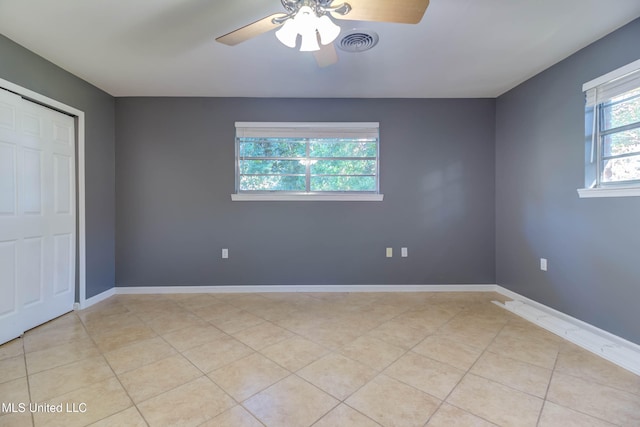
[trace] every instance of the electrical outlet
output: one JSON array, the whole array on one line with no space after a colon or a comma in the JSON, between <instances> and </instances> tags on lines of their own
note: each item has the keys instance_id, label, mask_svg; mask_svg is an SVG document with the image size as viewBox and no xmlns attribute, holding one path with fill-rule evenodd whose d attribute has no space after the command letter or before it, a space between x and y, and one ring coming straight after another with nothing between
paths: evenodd
<instances>
[{"instance_id":1,"label":"electrical outlet","mask_svg":"<svg viewBox=\"0 0 640 427\"><path fill-rule=\"evenodd\" d=\"M545 258L540 258L540 269L543 271L547 271L547 259Z\"/></svg>"},{"instance_id":2,"label":"electrical outlet","mask_svg":"<svg viewBox=\"0 0 640 427\"><path fill-rule=\"evenodd\" d=\"M408 248L406 247L402 247L401 250L401 256L404 257L408 257Z\"/></svg>"},{"instance_id":3,"label":"electrical outlet","mask_svg":"<svg viewBox=\"0 0 640 427\"><path fill-rule=\"evenodd\" d=\"M222 258L225 259L229 258L229 253L228 249L224 248L223 250L222 248Z\"/></svg>"},{"instance_id":4,"label":"electrical outlet","mask_svg":"<svg viewBox=\"0 0 640 427\"><path fill-rule=\"evenodd\" d=\"M393 257L393 248L388 247L387 249L386 247L386 257L389 258Z\"/></svg>"}]
</instances>

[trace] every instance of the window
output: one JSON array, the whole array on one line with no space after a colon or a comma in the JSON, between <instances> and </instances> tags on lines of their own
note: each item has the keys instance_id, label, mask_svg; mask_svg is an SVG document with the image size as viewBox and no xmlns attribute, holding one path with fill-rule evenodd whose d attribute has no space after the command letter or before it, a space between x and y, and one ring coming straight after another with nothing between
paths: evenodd
<instances>
[{"instance_id":1,"label":"window","mask_svg":"<svg viewBox=\"0 0 640 427\"><path fill-rule=\"evenodd\" d=\"M586 96L586 121L587 147L585 185L590 189L598 190L601 196L619 196L640 195L640 60L583 85ZM599 193L581 191L581 197L594 196Z\"/></svg>"},{"instance_id":2,"label":"window","mask_svg":"<svg viewBox=\"0 0 640 427\"><path fill-rule=\"evenodd\" d=\"M353 200L378 201L383 199L379 191L379 123L274 123L236 122L236 155L236 190L232 200Z\"/></svg>"}]
</instances>

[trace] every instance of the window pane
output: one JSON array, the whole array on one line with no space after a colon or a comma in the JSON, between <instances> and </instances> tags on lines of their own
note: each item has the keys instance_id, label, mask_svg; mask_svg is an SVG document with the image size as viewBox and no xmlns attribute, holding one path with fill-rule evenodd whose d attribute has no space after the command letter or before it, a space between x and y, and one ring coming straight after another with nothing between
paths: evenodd
<instances>
[{"instance_id":1,"label":"window pane","mask_svg":"<svg viewBox=\"0 0 640 427\"><path fill-rule=\"evenodd\" d=\"M602 105L603 121L601 130L611 129L626 125L633 123L640 122L640 87L639 89L626 93L618 97L614 98L610 101Z\"/></svg>"},{"instance_id":2,"label":"window pane","mask_svg":"<svg viewBox=\"0 0 640 427\"><path fill-rule=\"evenodd\" d=\"M237 192L365 192L377 193L378 189L378 153L379 145L376 126L357 123L350 127L348 123L321 125L317 127L304 125L284 124L280 130L275 130L272 123L250 123L245 127L236 125L236 180Z\"/></svg>"},{"instance_id":3,"label":"window pane","mask_svg":"<svg viewBox=\"0 0 640 427\"><path fill-rule=\"evenodd\" d=\"M628 130L607 135L603 138L603 153L605 157L614 156L631 153L640 153L640 128Z\"/></svg>"},{"instance_id":4,"label":"window pane","mask_svg":"<svg viewBox=\"0 0 640 427\"><path fill-rule=\"evenodd\" d=\"M610 183L627 181L640 180L640 155L636 155L627 157L607 160L603 161L602 176L601 181L605 183Z\"/></svg>"},{"instance_id":5,"label":"window pane","mask_svg":"<svg viewBox=\"0 0 640 427\"><path fill-rule=\"evenodd\" d=\"M240 160L240 170L241 174L305 174L305 165L300 162L302 161L294 160Z\"/></svg>"},{"instance_id":6,"label":"window pane","mask_svg":"<svg viewBox=\"0 0 640 427\"><path fill-rule=\"evenodd\" d=\"M311 174L318 175L375 175L376 171L376 160L320 160L311 164Z\"/></svg>"},{"instance_id":7,"label":"window pane","mask_svg":"<svg viewBox=\"0 0 640 427\"><path fill-rule=\"evenodd\" d=\"M376 184L375 177L371 177L367 176L359 177L331 176L311 176L311 191L334 191L338 192L343 191L376 191Z\"/></svg>"},{"instance_id":8,"label":"window pane","mask_svg":"<svg viewBox=\"0 0 640 427\"><path fill-rule=\"evenodd\" d=\"M240 176L240 191L288 191L305 192L305 176Z\"/></svg>"},{"instance_id":9,"label":"window pane","mask_svg":"<svg viewBox=\"0 0 640 427\"><path fill-rule=\"evenodd\" d=\"M350 139L334 139L310 140L310 157L377 157L377 142L373 139L368 139L367 138L354 140Z\"/></svg>"},{"instance_id":10,"label":"window pane","mask_svg":"<svg viewBox=\"0 0 640 427\"><path fill-rule=\"evenodd\" d=\"M239 153L240 157L304 157L306 154L306 143L304 140L283 138L239 138Z\"/></svg>"}]
</instances>

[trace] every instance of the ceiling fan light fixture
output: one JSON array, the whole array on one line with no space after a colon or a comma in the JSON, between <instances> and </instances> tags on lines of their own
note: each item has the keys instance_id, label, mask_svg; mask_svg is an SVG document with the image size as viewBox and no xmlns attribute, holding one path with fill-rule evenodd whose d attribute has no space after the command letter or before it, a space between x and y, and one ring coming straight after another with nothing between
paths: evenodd
<instances>
[{"instance_id":1,"label":"ceiling fan light fixture","mask_svg":"<svg viewBox=\"0 0 640 427\"><path fill-rule=\"evenodd\" d=\"M318 19L317 28L318 32L320 35L320 41L323 45L327 45L333 42L338 36L340 34L341 28L332 21L327 15L323 15Z\"/></svg>"},{"instance_id":2,"label":"ceiling fan light fixture","mask_svg":"<svg viewBox=\"0 0 640 427\"><path fill-rule=\"evenodd\" d=\"M328 15L309 6L311 3L307 2L298 8L299 9L287 17L282 26L276 33L278 40L286 46L292 48L296 48L297 38L300 34L301 40L300 51L311 52L320 50L320 46L318 42L318 34L320 37L320 44L325 45L330 44L337 38L341 31L340 27L333 22Z\"/></svg>"},{"instance_id":3,"label":"ceiling fan light fixture","mask_svg":"<svg viewBox=\"0 0 640 427\"><path fill-rule=\"evenodd\" d=\"M298 24L299 25L308 25L313 22L316 15L313 9L310 6L304 5L299 8L294 17Z\"/></svg>"},{"instance_id":4,"label":"ceiling fan light fixture","mask_svg":"<svg viewBox=\"0 0 640 427\"><path fill-rule=\"evenodd\" d=\"M306 29L301 33L302 39L300 50L302 52L311 52L320 50L320 47L318 43L318 39L317 34L315 28L310 28Z\"/></svg>"},{"instance_id":5,"label":"ceiling fan light fixture","mask_svg":"<svg viewBox=\"0 0 640 427\"><path fill-rule=\"evenodd\" d=\"M308 6L304 5L299 8L293 19L298 33L300 34L302 39L301 43L300 50L306 52L319 50L320 48L317 41L316 31L317 25L317 16L313 9Z\"/></svg>"},{"instance_id":6,"label":"ceiling fan light fixture","mask_svg":"<svg viewBox=\"0 0 640 427\"><path fill-rule=\"evenodd\" d=\"M276 36L281 43L290 48L295 48L298 34L298 30L296 25L293 19L289 19L284 23L280 29L276 32Z\"/></svg>"}]
</instances>

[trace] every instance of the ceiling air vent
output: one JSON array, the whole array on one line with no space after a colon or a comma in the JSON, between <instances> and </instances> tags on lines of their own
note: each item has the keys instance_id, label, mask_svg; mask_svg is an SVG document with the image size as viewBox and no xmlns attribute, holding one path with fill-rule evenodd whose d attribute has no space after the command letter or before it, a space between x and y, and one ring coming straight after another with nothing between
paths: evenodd
<instances>
[{"instance_id":1,"label":"ceiling air vent","mask_svg":"<svg viewBox=\"0 0 640 427\"><path fill-rule=\"evenodd\" d=\"M377 33L369 30L351 30L344 35L337 44L340 49L347 52L361 52L366 51L374 47L378 43L379 37Z\"/></svg>"}]
</instances>

